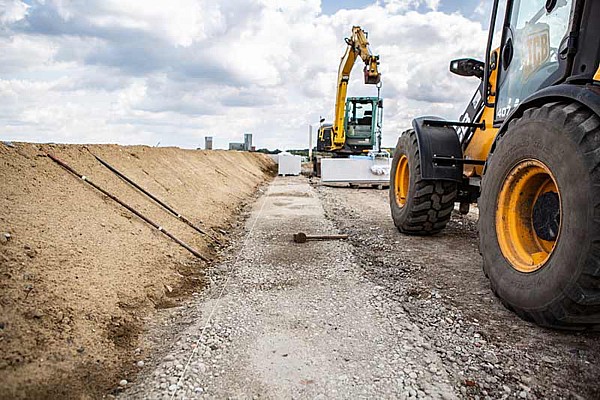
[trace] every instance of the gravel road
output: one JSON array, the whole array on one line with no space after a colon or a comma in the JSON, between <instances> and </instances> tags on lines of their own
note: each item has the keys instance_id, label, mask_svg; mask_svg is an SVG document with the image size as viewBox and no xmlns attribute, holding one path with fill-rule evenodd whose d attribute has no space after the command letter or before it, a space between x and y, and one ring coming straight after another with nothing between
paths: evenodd
<instances>
[{"instance_id":1,"label":"gravel road","mask_svg":"<svg viewBox=\"0 0 600 400\"><path fill-rule=\"evenodd\" d=\"M207 279L211 284L184 307L167 310L157 319L149 322L145 342L138 351L140 373L134 383L122 382L122 398L461 398L598 398L599 351L596 334L576 334L547 331L522 321L506 311L492 295L483 276L476 244L475 215L453 217L448 230L434 238L405 237L396 231L389 216L386 191L311 186L305 177L279 177L268 187L251 210L246 226L223 263L207 271ZM292 232L316 233L349 233L350 241L292 243Z\"/></svg>"},{"instance_id":2,"label":"gravel road","mask_svg":"<svg viewBox=\"0 0 600 400\"><path fill-rule=\"evenodd\" d=\"M403 309L411 322L418 326L427 341L431 342L452 379L455 392L466 398L537 398L600 399L600 385L596 379L600 374L600 350L598 333L578 333L551 331L523 321L504 308L491 291L482 270L482 261L478 251L477 222L477 208L464 217L455 212L447 228L441 234L431 237L413 237L399 234L390 217L388 192L365 189L332 188L314 185L328 217L339 230L350 235L353 252L359 258L365 278L383 287L391 308Z\"/></svg>"}]
</instances>

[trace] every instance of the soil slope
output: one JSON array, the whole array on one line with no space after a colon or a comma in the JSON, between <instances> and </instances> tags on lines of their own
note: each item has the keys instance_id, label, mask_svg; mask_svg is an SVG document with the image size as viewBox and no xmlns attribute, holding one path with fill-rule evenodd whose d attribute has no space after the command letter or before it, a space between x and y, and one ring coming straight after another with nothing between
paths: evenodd
<instances>
[{"instance_id":1,"label":"soil slope","mask_svg":"<svg viewBox=\"0 0 600 400\"><path fill-rule=\"evenodd\" d=\"M204 263L122 207L68 173L44 155L54 154L90 179L143 213L180 239L210 258L218 257L216 244L181 222L122 181L95 160L92 153L102 158L194 222L226 241L224 234L236 221L237 211L251 199L257 187L271 176L272 161L259 154L218 151L196 151L173 148L125 147L114 145L39 145L18 143L13 146L0 145L0 398L30 398L49 397L90 398L102 396L128 372L122 369L133 368L132 353L145 318L151 318L155 309L177 305L181 299L202 286Z\"/></svg>"}]
</instances>

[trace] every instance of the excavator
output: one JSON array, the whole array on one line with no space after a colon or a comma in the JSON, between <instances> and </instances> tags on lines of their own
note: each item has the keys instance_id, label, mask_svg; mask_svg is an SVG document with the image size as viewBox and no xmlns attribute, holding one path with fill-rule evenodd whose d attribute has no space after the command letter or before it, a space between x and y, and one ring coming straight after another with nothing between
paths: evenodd
<instances>
[{"instance_id":1,"label":"excavator","mask_svg":"<svg viewBox=\"0 0 600 400\"><path fill-rule=\"evenodd\" d=\"M342 157L354 154L361 154L371 149L376 145L377 135L380 132L383 102L379 97L353 97L346 99L349 78L357 58L361 58L365 64L363 72L365 84L376 85L379 90L381 83L381 75L378 69L379 63L379 56L371 53L368 40L368 34L358 26L353 26L351 37L345 39L347 46L338 70L335 110L333 124L324 124L322 119L317 138L317 151L330 152Z\"/></svg>"},{"instance_id":2,"label":"excavator","mask_svg":"<svg viewBox=\"0 0 600 400\"><path fill-rule=\"evenodd\" d=\"M525 319L546 327L579 330L600 327L600 23L600 2L588 0L493 0L485 62L469 59L453 60L449 70L457 75L477 77L481 83L463 115L456 122L430 116L413 119L411 128L399 137L393 160L390 181L390 203L392 218L399 231L411 235L433 235L445 228L457 203L460 212L467 213L471 204L476 203L479 210L479 247L483 260L483 269L490 282L492 290L506 307Z\"/></svg>"}]
</instances>

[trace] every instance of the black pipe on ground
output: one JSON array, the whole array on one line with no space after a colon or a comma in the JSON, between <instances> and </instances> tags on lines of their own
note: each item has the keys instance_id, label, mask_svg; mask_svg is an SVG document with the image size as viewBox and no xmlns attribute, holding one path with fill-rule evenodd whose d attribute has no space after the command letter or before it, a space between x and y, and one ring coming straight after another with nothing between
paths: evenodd
<instances>
[{"instance_id":1,"label":"black pipe on ground","mask_svg":"<svg viewBox=\"0 0 600 400\"><path fill-rule=\"evenodd\" d=\"M179 213L171 207L143 188L138 184L132 180L102 159L94 154L90 152L100 163L112 172L129 184L154 201L165 209L170 213L180 220L188 225L201 234L205 235L218 244L221 245L223 244L216 238L197 226L188 219Z\"/></svg>"},{"instance_id":2,"label":"black pipe on ground","mask_svg":"<svg viewBox=\"0 0 600 400\"><path fill-rule=\"evenodd\" d=\"M106 196L119 204L147 223L161 232L178 244L187 250L195 256L206 262L211 261L197 251L170 233L156 223L104 189L92 182L85 176L80 174L71 167L53 155L47 153L46 155L52 160L70 173L81 179L88 184Z\"/></svg>"}]
</instances>

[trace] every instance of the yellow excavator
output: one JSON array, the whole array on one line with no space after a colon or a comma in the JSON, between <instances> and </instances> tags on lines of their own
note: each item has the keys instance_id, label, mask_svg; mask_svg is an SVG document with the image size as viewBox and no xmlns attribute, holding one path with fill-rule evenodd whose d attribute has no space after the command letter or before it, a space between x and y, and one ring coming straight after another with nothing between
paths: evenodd
<instances>
[{"instance_id":1,"label":"yellow excavator","mask_svg":"<svg viewBox=\"0 0 600 400\"><path fill-rule=\"evenodd\" d=\"M381 75L378 69L379 63L379 56L371 53L368 40L368 34L358 26L353 26L351 37L345 39L347 46L338 70L336 98L333 124L323 124L323 118L318 131L317 144L317 151L330 152L340 156L347 156L353 154L361 154L372 149L376 144L381 127L382 108L383 104L379 97L353 97L346 99L348 84L351 72L357 59L362 59L365 65L363 71L365 84L376 85L380 89Z\"/></svg>"},{"instance_id":2,"label":"yellow excavator","mask_svg":"<svg viewBox=\"0 0 600 400\"><path fill-rule=\"evenodd\" d=\"M464 76L476 76L482 83L458 122L430 116L414 119L410 130L405 131L399 138L392 163L390 204L393 221L401 232L414 235L432 235L444 229L457 202L461 212L466 213L473 202L479 206L479 246L483 259L483 268L493 290L505 306L523 318L548 327L574 329L600 327L600 26L600 2L587 0L504 0L493 0L485 62L468 59L453 60L450 65L451 72ZM500 47L495 50L491 44L499 39Z\"/></svg>"}]
</instances>

